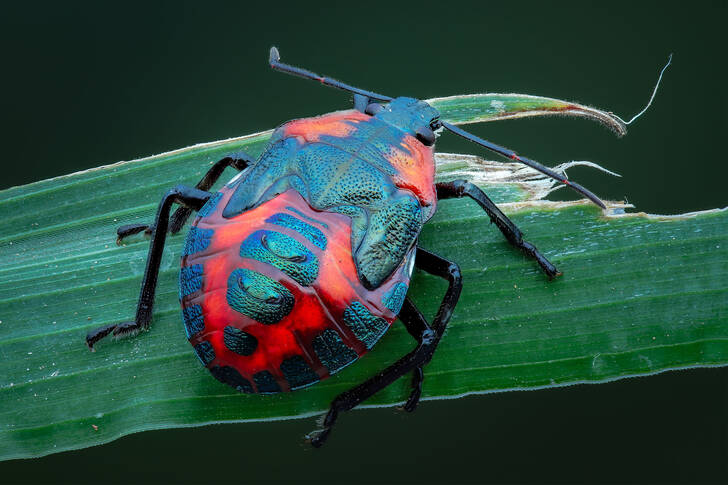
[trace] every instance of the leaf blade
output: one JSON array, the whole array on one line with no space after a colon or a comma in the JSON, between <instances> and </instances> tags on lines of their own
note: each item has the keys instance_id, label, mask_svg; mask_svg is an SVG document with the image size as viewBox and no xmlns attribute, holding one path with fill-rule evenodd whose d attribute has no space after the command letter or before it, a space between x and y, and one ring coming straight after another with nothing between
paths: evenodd
<instances>
[{"instance_id":1,"label":"leaf blade","mask_svg":"<svg viewBox=\"0 0 728 485\"><path fill-rule=\"evenodd\" d=\"M164 190L177 183L194 183L212 162L235 150L261 151L270 132L198 146L10 189L0 193L0 209L10 217L0 221L0 452L1 458L30 457L102 443L136 431L209 423L307 416L323 411L330 399L395 360L412 346L409 336L398 324L362 362L311 388L280 396L243 396L213 380L197 361L182 332L176 286L177 270L183 236L172 236L165 251L152 330L135 339L100 345L97 353L89 354L82 342L86 331L99 325L125 319L133 315L148 245L141 237L121 248L113 243L117 225L149 221ZM421 245L461 263L466 280L464 295L433 362L426 368L425 398L438 398L473 393L595 382L689 366L725 365L728 360L728 257L726 209L677 218L658 218L639 215L604 217L597 209L573 203L522 202L533 194L523 176L498 181L497 200L505 203L517 225L566 273L561 280L548 284L533 263L511 250L475 205L464 200L442 202L434 220L423 230ZM433 314L444 288L442 281L417 273L411 295L427 315ZM374 397L369 406L402 402L409 385L404 379ZM18 409L31 410L18 418Z\"/></svg>"}]
</instances>

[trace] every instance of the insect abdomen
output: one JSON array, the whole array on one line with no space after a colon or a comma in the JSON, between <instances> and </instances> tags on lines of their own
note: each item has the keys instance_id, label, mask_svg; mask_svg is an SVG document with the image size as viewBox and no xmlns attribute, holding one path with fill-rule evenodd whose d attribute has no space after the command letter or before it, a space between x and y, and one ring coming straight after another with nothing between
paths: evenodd
<instances>
[{"instance_id":1,"label":"insect abdomen","mask_svg":"<svg viewBox=\"0 0 728 485\"><path fill-rule=\"evenodd\" d=\"M260 206L231 218L223 218L221 214L234 189L223 188L220 196L205 207L191 229L186 242L180 279L180 293L187 335L202 363L208 367L215 377L243 392L276 392L297 389L314 383L340 370L368 351L387 330L399 311L410 275L398 270L383 286L373 291L366 290L359 281L352 257L350 219L340 214L314 211L295 190L289 190Z\"/></svg>"}]
</instances>

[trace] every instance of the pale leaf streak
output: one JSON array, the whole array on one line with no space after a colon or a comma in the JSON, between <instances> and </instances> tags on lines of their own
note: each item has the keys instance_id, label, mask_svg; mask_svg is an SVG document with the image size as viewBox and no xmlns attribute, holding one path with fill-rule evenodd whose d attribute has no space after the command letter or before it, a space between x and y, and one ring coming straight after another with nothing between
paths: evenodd
<instances>
[{"instance_id":1,"label":"pale leaf streak","mask_svg":"<svg viewBox=\"0 0 728 485\"><path fill-rule=\"evenodd\" d=\"M115 319L110 319L71 327L63 328L59 330L55 330L51 333L59 335L74 332L78 332L80 336L80 342L85 345L83 338L88 330L95 328L105 323L110 323L116 321L124 321L125 317L120 317ZM42 333L32 334L4 339L0 341L0 348L7 344L43 337L47 334L44 332ZM181 322L181 310L177 308L173 310L155 310L154 315L157 320L161 316L175 314L179 315ZM130 302L129 309L129 315L126 320L133 317L136 306L137 297L127 300L116 300L115 303L126 301ZM170 291L168 295L173 294ZM81 317L79 321L83 320Z\"/></svg>"},{"instance_id":2,"label":"pale leaf streak","mask_svg":"<svg viewBox=\"0 0 728 485\"><path fill-rule=\"evenodd\" d=\"M0 300L0 304L13 303L21 302L29 297L50 296L56 296L69 293L84 292L89 292L107 284L123 282L140 281L143 275L131 275L129 276L99 283L90 283L82 285L78 285L67 288L61 288L53 290L40 292L35 294L27 294L7 299ZM171 272L171 270L160 271L160 275ZM157 293L158 297L162 295L162 293Z\"/></svg>"},{"instance_id":3,"label":"pale leaf streak","mask_svg":"<svg viewBox=\"0 0 728 485\"><path fill-rule=\"evenodd\" d=\"M554 256L560 261L566 261L580 259L580 258L591 259L595 256L600 256L612 254L619 254L628 251L638 251L643 249L656 248L668 245L673 248L679 245L685 246L692 245L689 243L706 243L714 241L718 242L722 241L722 236L716 235L697 238L690 238L689 240L675 241L666 239L648 242L615 248L610 248L594 250L593 248L589 248L589 253L573 253ZM691 253L692 254L714 254L714 250L709 252ZM682 261L677 261L675 266L679 267L683 265Z\"/></svg>"},{"instance_id":4,"label":"pale leaf streak","mask_svg":"<svg viewBox=\"0 0 728 485\"><path fill-rule=\"evenodd\" d=\"M0 239L0 243L11 241L15 242L32 237L45 236L53 234L63 234L71 232L71 229L101 221L107 221L115 219L123 219L125 215L140 215L145 210L154 212L154 208L159 204L150 204L131 209L127 209L122 211L102 214L95 214L82 219L75 219L69 222L64 222L54 225L29 231L14 234Z\"/></svg>"},{"instance_id":5,"label":"pale leaf streak","mask_svg":"<svg viewBox=\"0 0 728 485\"><path fill-rule=\"evenodd\" d=\"M145 260L148 252L148 245L136 247L132 245L122 248L116 247L115 243L109 243L109 248L102 249L79 256L71 256L56 260L44 260L32 265L20 265L21 272L7 270L0 273L0 284L13 283L29 280L35 280L46 275L51 269L55 270L52 276L56 277L72 273L76 273L80 270L90 270L99 271L129 264L131 257L135 258L143 255ZM181 248L177 248L173 245L178 242L173 239L169 241L169 250L179 249L174 253L181 253ZM27 267L29 271L24 271Z\"/></svg>"},{"instance_id":6,"label":"pale leaf streak","mask_svg":"<svg viewBox=\"0 0 728 485\"><path fill-rule=\"evenodd\" d=\"M498 322L502 322L522 320L526 317L544 317L545 320L547 316L566 315L593 309L606 309L612 307L623 306L628 303L631 304L638 302L650 301L655 302L663 300L669 300L679 296L693 296L706 294L720 295L728 292L728 289L720 288L695 291L685 291L656 295L644 295L628 300L615 300L602 303L590 303L585 305L564 307L547 311L522 313L515 313L505 316L498 316ZM470 319L472 320L458 320L458 324L468 324L483 323L482 320Z\"/></svg>"},{"instance_id":7,"label":"pale leaf streak","mask_svg":"<svg viewBox=\"0 0 728 485\"><path fill-rule=\"evenodd\" d=\"M446 375L461 372L477 372L497 369L547 365L555 363L560 363L583 360L590 360L594 358L594 354L585 354L585 355L563 358L540 361L526 362L511 364L504 364L480 367L476 366L466 367L462 367L455 370L433 371L426 374L432 377ZM654 345L633 349L623 352L601 352L600 356L613 356L628 355L648 351L648 350L678 348L687 345L720 342L724 342L728 343L728 337L712 337L714 338L697 339L690 342L685 342L674 344L668 344ZM664 365L663 369L674 367L674 363L669 363ZM598 379L594 381L603 381L605 378Z\"/></svg>"},{"instance_id":8,"label":"pale leaf streak","mask_svg":"<svg viewBox=\"0 0 728 485\"><path fill-rule=\"evenodd\" d=\"M561 347L560 342L566 342L577 339L588 339L595 336L602 335L604 331L597 331L593 332L573 333L566 335L560 335L546 338L530 339L504 340L500 340L496 342L487 342L481 341L474 345L471 345L473 349L488 350L490 354L497 349L508 349L522 346L526 344L537 343L543 344L548 343L555 347ZM518 321L519 318L504 317L497 320L498 326L508 327L508 321ZM447 354L450 349L458 347L451 340L447 343L443 343L443 354ZM703 339L696 339L669 345L691 345ZM498 352L499 359L504 361L504 357L517 355L516 351L510 354L503 352ZM728 333L724 336L717 336L705 337L705 339L723 339L728 340ZM466 330L467 322L459 324L458 330ZM551 329L565 329L566 326L559 327L550 323ZM566 314L562 311L546 315L552 317L557 314ZM632 329L625 327L618 328L626 333ZM695 330L697 327L693 325L689 327L687 325L684 329L691 329ZM470 320L470 325L478 325L477 321ZM596 322L591 326L597 329L600 323ZM503 337L498 333L494 333L492 337ZM539 324L537 328L543 328L546 324ZM502 364L501 367L508 367L509 364ZM557 361L561 359L548 359L551 361ZM600 355L608 355L604 352L600 352ZM650 330L657 325L650 325ZM593 356L593 354L584 354L589 355Z\"/></svg>"},{"instance_id":9,"label":"pale leaf streak","mask_svg":"<svg viewBox=\"0 0 728 485\"><path fill-rule=\"evenodd\" d=\"M719 242L723 240L720 235L688 239L679 242L668 240L661 240L648 242L615 248L595 249L590 247L588 253L577 252L561 255L552 255L547 251L543 251L546 256L553 257L560 262L571 261L582 259L592 259L596 256L602 256L612 254L620 254L627 251L638 251L643 249L656 248L668 245L674 247L681 243L687 246L689 243L698 242L705 243L715 241ZM523 264L514 262L513 264L488 266L488 270L503 269L507 269L515 267L520 264L520 267L529 266L528 259L522 258ZM470 272L476 274L482 271L476 268L468 268L462 272ZM483 241L484 244L492 244L501 245L501 243L493 241ZM714 250L710 252L696 252L691 254L714 254ZM682 261L677 261L675 266L679 267L683 265ZM518 257L519 253L514 251L515 256ZM509 243L502 241L503 246ZM456 243L451 247L458 247Z\"/></svg>"},{"instance_id":10,"label":"pale leaf streak","mask_svg":"<svg viewBox=\"0 0 728 485\"><path fill-rule=\"evenodd\" d=\"M86 185L93 186L98 185L99 181L109 182L120 176L128 175L128 173L122 173L117 172L110 174L105 174L98 177L74 180L74 182L60 186L53 185L39 191L26 193L21 196L12 196L0 201L0 207L5 204L17 203L22 201L27 203L29 199L36 197L44 199L49 196L58 195L54 193L72 190L81 189ZM75 200L67 207L81 206L88 205L89 202L93 202L97 200L102 200L121 195L142 191L138 186L134 186L127 189L112 191L114 192L106 191L101 194L82 199ZM148 171L147 166L131 167L130 172L139 171L141 172ZM144 188L152 189L155 187L162 187L167 182L160 182L155 185L144 186ZM173 161L163 163L174 165ZM119 187L125 186L120 184Z\"/></svg>"},{"instance_id":11,"label":"pale leaf streak","mask_svg":"<svg viewBox=\"0 0 728 485\"><path fill-rule=\"evenodd\" d=\"M176 360L189 360L192 354L191 350L170 354L157 354L153 357L146 357L134 360L130 359L123 363L113 363L105 365L98 365L82 370L77 370L70 373L66 373L51 377L47 376L43 378L21 383L15 383L11 386L7 385L0 386L0 393L21 389L30 386L49 381L59 382L66 379L108 371L112 369L125 370L136 367L145 366L156 363L168 362ZM85 342L81 341L81 345L85 347ZM84 349L89 353L88 349Z\"/></svg>"},{"instance_id":12,"label":"pale leaf streak","mask_svg":"<svg viewBox=\"0 0 728 485\"><path fill-rule=\"evenodd\" d=\"M36 279L36 271L42 276L49 271L48 265L53 265L53 269L58 269L59 266L65 266L63 271L54 272L54 276L63 275L69 273L74 273L81 269L88 269L89 262L105 260L109 264L98 264L93 266L96 268L105 268L114 265L129 263L129 255L136 255L136 252L130 253L134 246L128 245L131 248L122 256L120 252L127 248L118 248L114 242L109 241L109 248L105 248L92 252L86 252L81 255L68 256L63 258L42 260L34 264L18 265L24 272L19 274L26 273L32 275L30 278L17 278L18 274L17 268L0 270L0 284L8 282L13 283L26 280ZM145 256L148 251L148 246L143 249Z\"/></svg>"},{"instance_id":13,"label":"pale leaf streak","mask_svg":"<svg viewBox=\"0 0 728 485\"><path fill-rule=\"evenodd\" d=\"M606 303L590 303L589 305L569 307L578 310L582 310L592 308L599 308L603 305L607 304L618 303L624 304L637 301L643 301L650 297L657 297L661 295L652 295L644 294L636 297L630 297L620 296L618 300L613 300ZM482 297L517 298L510 287L506 287L495 291L480 291L476 293ZM726 292L726 290L721 288L704 288L700 290L682 291L671 293L672 297L691 294L696 295L713 292ZM605 276L599 276L595 277L584 277L579 279L580 283L585 285L599 282L608 278ZM663 279L653 279L655 285L660 284L669 284L671 280L668 275ZM695 275L690 279L685 278L685 282L695 281L703 283L705 278L699 275ZM638 272L623 273L624 279L641 274ZM537 312L520 314L520 317L532 315L542 315L547 313L541 313ZM526 292L537 287L519 287L520 292ZM554 309L558 311L562 309Z\"/></svg>"}]
</instances>

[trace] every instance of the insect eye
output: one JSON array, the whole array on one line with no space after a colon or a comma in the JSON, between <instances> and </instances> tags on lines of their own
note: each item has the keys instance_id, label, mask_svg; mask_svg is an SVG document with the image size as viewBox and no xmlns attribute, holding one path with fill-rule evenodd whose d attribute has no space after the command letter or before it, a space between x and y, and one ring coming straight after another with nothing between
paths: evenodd
<instances>
[{"instance_id":1,"label":"insect eye","mask_svg":"<svg viewBox=\"0 0 728 485\"><path fill-rule=\"evenodd\" d=\"M435 141L435 135L433 131L429 128L424 127L417 129L416 136L419 141L426 146L432 146Z\"/></svg>"},{"instance_id":2,"label":"insect eye","mask_svg":"<svg viewBox=\"0 0 728 485\"><path fill-rule=\"evenodd\" d=\"M373 116L380 112L384 109L382 105L378 103L371 103L365 108L365 113L370 115Z\"/></svg>"}]
</instances>

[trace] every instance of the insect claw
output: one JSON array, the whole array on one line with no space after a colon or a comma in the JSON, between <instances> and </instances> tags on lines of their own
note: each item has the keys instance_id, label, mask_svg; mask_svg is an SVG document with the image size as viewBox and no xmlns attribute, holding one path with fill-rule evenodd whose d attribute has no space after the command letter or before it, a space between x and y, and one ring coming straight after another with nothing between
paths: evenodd
<instances>
[{"instance_id":1,"label":"insect claw","mask_svg":"<svg viewBox=\"0 0 728 485\"><path fill-rule=\"evenodd\" d=\"M306 437L312 447L316 448L320 448L325 442L328 437L329 431L330 433L330 428L324 428L326 429L318 430L312 432Z\"/></svg>"},{"instance_id":2,"label":"insect claw","mask_svg":"<svg viewBox=\"0 0 728 485\"><path fill-rule=\"evenodd\" d=\"M95 352L95 348L94 347L95 343L102 339L111 333L116 329L117 325L115 324L110 324L95 329L89 332L86 337L86 343L90 351Z\"/></svg>"},{"instance_id":3,"label":"insect claw","mask_svg":"<svg viewBox=\"0 0 728 485\"><path fill-rule=\"evenodd\" d=\"M137 335L142 329L137 325L135 321L127 321L116 325L112 333L112 337L118 340L127 337Z\"/></svg>"}]
</instances>

